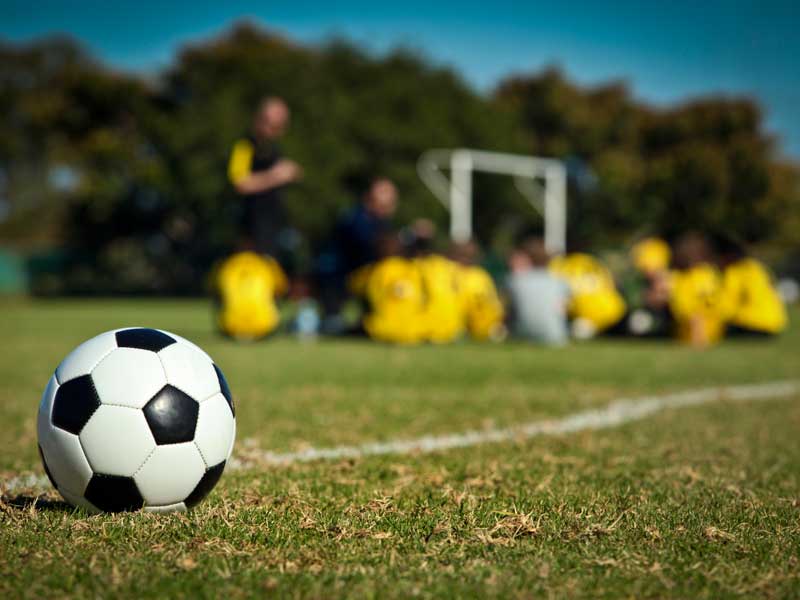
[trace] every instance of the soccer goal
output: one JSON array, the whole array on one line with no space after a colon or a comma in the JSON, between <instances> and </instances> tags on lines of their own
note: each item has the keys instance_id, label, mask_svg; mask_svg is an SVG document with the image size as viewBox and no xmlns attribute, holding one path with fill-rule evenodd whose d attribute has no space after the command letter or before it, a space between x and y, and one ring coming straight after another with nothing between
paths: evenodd
<instances>
[{"instance_id":1,"label":"soccer goal","mask_svg":"<svg viewBox=\"0 0 800 600\"><path fill-rule=\"evenodd\" d=\"M544 218L545 244L550 253L561 253L565 251L567 219L566 169L562 162L554 159L460 148L456 149L434 149L424 152L418 160L417 169L420 179L450 212L450 235L454 241L466 241L472 237L472 172L477 171L512 176L516 188ZM450 179L445 174L445 170L450 170Z\"/></svg>"}]
</instances>

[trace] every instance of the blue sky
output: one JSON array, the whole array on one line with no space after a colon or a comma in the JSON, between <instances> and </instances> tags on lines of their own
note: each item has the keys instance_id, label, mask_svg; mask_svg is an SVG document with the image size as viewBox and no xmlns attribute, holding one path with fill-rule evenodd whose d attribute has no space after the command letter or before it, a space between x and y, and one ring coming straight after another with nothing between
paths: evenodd
<instances>
[{"instance_id":1,"label":"blue sky","mask_svg":"<svg viewBox=\"0 0 800 600\"><path fill-rule=\"evenodd\" d=\"M573 78L586 84L615 79L627 80L637 97L661 105L708 93L745 94L757 97L765 108L770 129L781 137L784 152L800 158L800 33L800 6L797 2L718 0L667 0L601 2L555 1L427 2L412 0L394 3L347 0L320 3L301 0L261 2L227 1L208 3L105 1L0 0L0 38L20 42L55 32L69 32L110 65L145 72L168 64L179 46L213 36L237 20L248 18L297 40L313 43L343 35L378 53L400 44L418 49L438 63L455 66L477 89L485 90L511 72L534 71L551 64L558 64Z\"/></svg>"}]
</instances>

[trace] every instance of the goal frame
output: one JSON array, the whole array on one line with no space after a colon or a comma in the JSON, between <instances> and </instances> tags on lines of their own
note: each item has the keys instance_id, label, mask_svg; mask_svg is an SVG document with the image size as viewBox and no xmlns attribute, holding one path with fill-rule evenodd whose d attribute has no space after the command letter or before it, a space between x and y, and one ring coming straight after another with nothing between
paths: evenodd
<instances>
[{"instance_id":1,"label":"goal frame","mask_svg":"<svg viewBox=\"0 0 800 600\"><path fill-rule=\"evenodd\" d=\"M422 182L450 213L450 237L457 242L468 241L472 236L473 209L472 172L481 172L511 176L518 191L544 219L544 239L547 250L553 254L563 253L566 248L567 208L567 179L566 166L557 159L463 148L450 149L431 149L421 155L417 164L417 172ZM450 179L443 173L446 168L450 170Z\"/></svg>"}]
</instances>

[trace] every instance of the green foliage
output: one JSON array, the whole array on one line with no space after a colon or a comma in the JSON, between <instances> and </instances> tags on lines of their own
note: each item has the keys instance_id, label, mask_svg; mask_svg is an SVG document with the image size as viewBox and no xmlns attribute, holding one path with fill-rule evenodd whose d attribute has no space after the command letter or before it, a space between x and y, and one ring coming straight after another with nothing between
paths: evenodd
<instances>
[{"instance_id":1,"label":"green foliage","mask_svg":"<svg viewBox=\"0 0 800 600\"><path fill-rule=\"evenodd\" d=\"M323 46L302 46L245 24L216 39L185 48L171 66L147 79L113 71L97 63L69 39L55 39L28 46L0 46L0 159L12 212L0 226L2 240L21 248L61 245L68 251L67 268L56 284L38 291L195 293L202 288L203 274L215 258L232 248L236 238L236 203L224 176L231 143L247 131L254 106L266 94L282 95L292 107L292 122L283 151L303 165L306 177L287 192L291 220L312 246L322 242L338 214L358 197L368 176L384 173L397 181L401 191L399 225L419 216L431 217L444 230L448 214L416 177L416 160L424 150L436 147L468 147L560 157L570 166L570 239L586 246L620 243L641 230L673 233L689 227L729 230L746 240L776 244L794 242L800 199L797 168L777 160L773 142L764 132L759 108L751 100L712 98L661 111L637 102L621 82L593 88L577 87L556 70L505 80L488 99L474 92L453 70L432 66L425 58L402 49L377 57L340 40ZM498 244L539 221L506 180L480 175L475 177L475 230L481 242ZM57 173L67 173L67 184L58 182Z\"/></svg>"},{"instance_id":2,"label":"green foliage","mask_svg":"<svg viewBox=\"0 0 800 600\"><path fill-rule=\"evenodd\" d=\"M621 241L639 229L669 235L690 229L725 231L748 242L784 241L789 239L788 221L796 218L800 179L798 169L778 160L774 142L764 130L759 106L749 99L713 97L660 111L636 101L622 84L613 84L587 89L578 88L553 69L535 76L512 78L498 86L494 100L518 114L527 133L526 152L567 158L576 157L596 175L596 187L573 189L570 219L572 238L580 242Z\"/></svg>"}]
</instances>

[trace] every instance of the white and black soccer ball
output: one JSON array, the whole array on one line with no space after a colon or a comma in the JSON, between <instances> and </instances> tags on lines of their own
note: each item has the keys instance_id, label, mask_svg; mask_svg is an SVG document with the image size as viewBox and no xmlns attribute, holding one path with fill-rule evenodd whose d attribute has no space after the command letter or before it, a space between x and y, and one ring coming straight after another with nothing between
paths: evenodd
<instances>
[{"instance_id":1,"label":"white and black soccer ball","mask_svg":"<svg viewBox=\"0 0 800 600\"><path fill-rule=\"evenodd\" d=\"M184 510L199 503L217 483L230 456L235 438L235 417L233 400L224 376L208 355L194 344L172 333L149 328L129 328L104 333L81 344L64 359L47 385L38 412L38 444L45 470L52 483L69 503L96 512L117 512L141 509L156 511Z\"/></svg>"}]
</instances>

